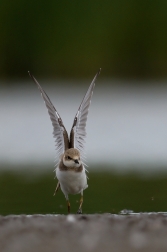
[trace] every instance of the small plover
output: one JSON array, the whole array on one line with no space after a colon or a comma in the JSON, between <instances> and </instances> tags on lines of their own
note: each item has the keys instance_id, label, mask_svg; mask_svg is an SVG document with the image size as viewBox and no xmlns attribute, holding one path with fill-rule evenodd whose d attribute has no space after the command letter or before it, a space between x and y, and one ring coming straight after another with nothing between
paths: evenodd
<instances>
[{"instance_id":1,"label":"small plover","mask_svg":"<svg viewBox=\"0 0 167 252\"><path fill-rule=\"evenodd\" d=\"M67 201L68 213L70 213L70 203L68 195L71 194L81 194L79 208L77 212L78 214L82 214L83 195L83 191L88 187L87 182L87 178L85 166L84 161L84 148L86 133L86 124L89 108L91 102L91 98L93 94L93 90L95 86L95 82L97 77L100 73L101 69L99 69L89 87L83 99L75 116L69 137L62 120L60 116L48 96L34 77L30 72L28 72L33 81L36 83L39 90L47 108L53 127L53 135L55 139L55 145L59 160L55 170L58 181L55 191L54 196L60 187Z\"/></svg>"}]
</instances>

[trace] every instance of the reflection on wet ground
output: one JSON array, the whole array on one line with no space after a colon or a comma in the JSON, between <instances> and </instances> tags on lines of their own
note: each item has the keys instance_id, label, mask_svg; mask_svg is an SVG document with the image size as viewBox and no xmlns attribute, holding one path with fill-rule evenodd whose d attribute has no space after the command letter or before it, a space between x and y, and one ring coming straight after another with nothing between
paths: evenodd
<instances>
[{"instance_id":1,"label":"reflection on wet ground","mask_svg":"<svg viewBox=\"0 0 167 252\"><path fill-rule=\"evenodd\" d=\"M141 213L143 212L137 213L132 210L124 209L120 211L119 214L122 215L144 215L142 214L151 215L149 214L154 215L158 215L156 214L161 215L167 216L167 212L145 212Z\"/></svg>"}]
</instances>

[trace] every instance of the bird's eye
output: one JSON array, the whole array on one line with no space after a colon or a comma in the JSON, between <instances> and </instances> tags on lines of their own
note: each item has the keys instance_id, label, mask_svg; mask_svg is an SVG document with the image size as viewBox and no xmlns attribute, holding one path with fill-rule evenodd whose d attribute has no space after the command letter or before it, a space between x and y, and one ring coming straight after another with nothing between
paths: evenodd
<instances>
[{"instance_id":1,"label":"bird's eye","mask_svg":"<svg viewBox=\"0 0 167 252\"><path fill-rule=\"evenodd\" d=\"M70 156L66 157L69 159L67 160L71 160L71 157Z\"/></svg>"}]
</instances>

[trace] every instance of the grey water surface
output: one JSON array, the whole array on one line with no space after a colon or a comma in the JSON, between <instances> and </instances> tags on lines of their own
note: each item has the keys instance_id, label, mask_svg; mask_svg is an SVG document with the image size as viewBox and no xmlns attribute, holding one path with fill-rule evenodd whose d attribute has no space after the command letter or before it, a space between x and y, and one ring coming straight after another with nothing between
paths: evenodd
<instances>
[{"instance_id":1,"label":"grey water surface","mask_svg":"<svg viewBox=\"0 0 167 252\"><path fill-rule=\"evenodd\" d=\"M152 82L140 85L134 81L122 83L118 81L110 80L103 81L101 79L96 85L89 113L87 125L86 153L88 164L103 165L106 167L116 166L120 169L125 169L131 166L139 167L146 166L152 169L160 166L167 167L167 87L163 82L156 85ZM50 119L37 87L31 82L27 84L23 82L13 87L0 89L0 116L1 120L0 129L0 162L14 166L33 163L40 164L54 163L55 152L54 147L54 140L52 136L52 127ZM41 84L49 96L61 116L68 132L72 125L73 119L80 103L90 83L87 79L81 87L76 85L76 81L72 82L57 81L51 86L43 80Z\"/></svg>"}]
</instances>

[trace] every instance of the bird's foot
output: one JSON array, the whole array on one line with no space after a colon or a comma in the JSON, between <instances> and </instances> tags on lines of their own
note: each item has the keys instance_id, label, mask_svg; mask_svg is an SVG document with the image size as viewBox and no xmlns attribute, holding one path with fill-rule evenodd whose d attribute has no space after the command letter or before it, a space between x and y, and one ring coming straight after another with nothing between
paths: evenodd
<instances>
[{"instance_id":1,"label":"bird's foot","mask_svg":"<svg viewBox=\"0 0 167 252\"><path fill-rule=\"evenodd\" d=\"M82 214L82 209L80 207L77 212L77 214Z\"/></svg>"}]
</instances>

